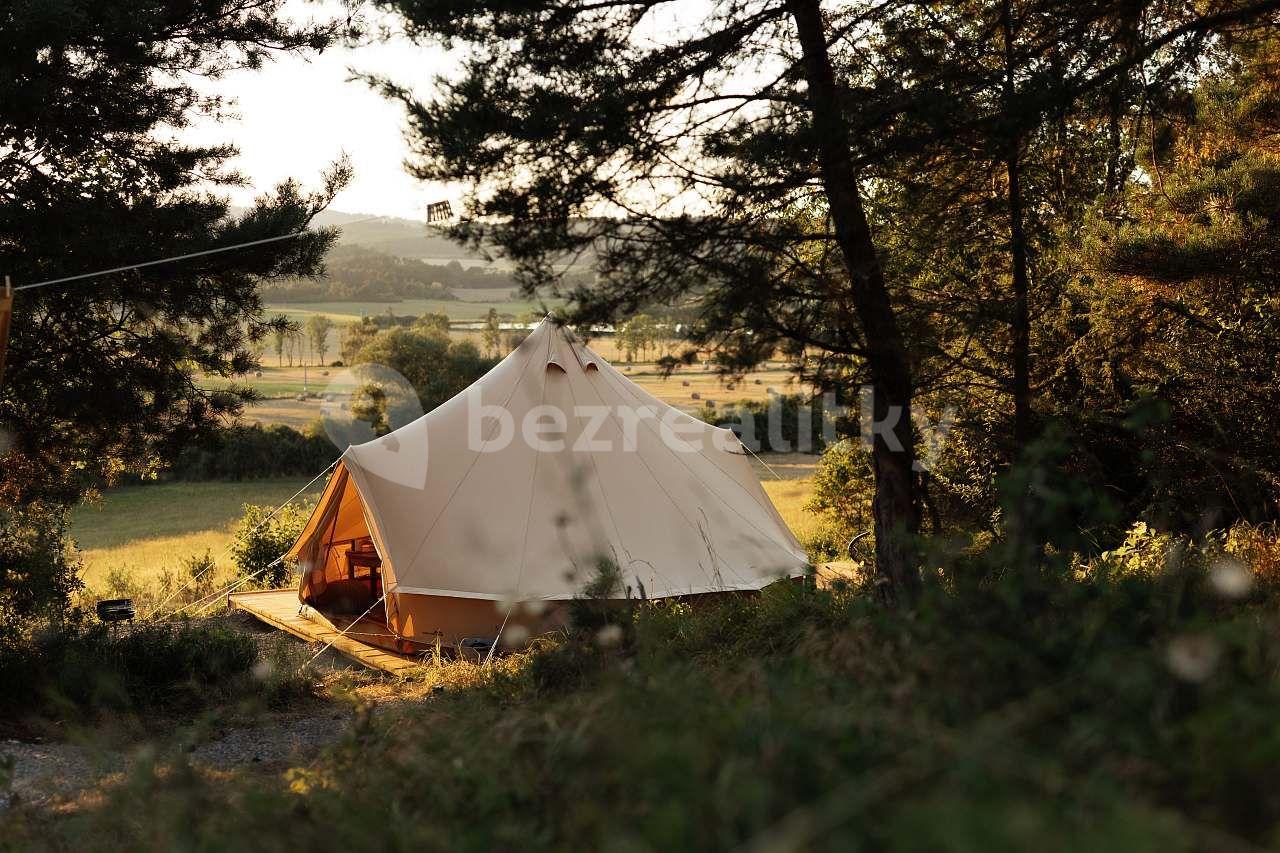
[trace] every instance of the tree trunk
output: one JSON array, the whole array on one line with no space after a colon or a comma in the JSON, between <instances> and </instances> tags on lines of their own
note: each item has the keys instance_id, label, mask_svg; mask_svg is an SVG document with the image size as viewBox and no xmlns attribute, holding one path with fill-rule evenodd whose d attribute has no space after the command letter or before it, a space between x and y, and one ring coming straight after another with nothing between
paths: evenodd
<instances>
[{"instance_id":1,"label":"tree trunk","mask_svg":"<svg viewBox=\"0 0 1280 853\"><path fill-rule=\"evenodd\" d=\"M1007 202L1010 221L1010 242L1013 303L1010 321L1012 331L1012 393L1014 404L1014 439L1017 452L1021 452L1033 436L1033 416L1030 383L1030 334L1028 261L1020 170L1021 135L1016 126L1013 39L1010 0L1004 0L1001 7L1001 22L1004 40L1005 72L1004 98L1006 119L1010 122L1005 158L1007 178Z\"/></svg>"},{"instance_id":2,"label":"tree trunk","mask_svg":"<svg viewBox=\"0 0 1280 853\"><path fill-rule=\"evenodd\" d=\"M877 568L893 596L910 600L921 585L913 543L920 530L920 514L915 485L914 444L911 420L912 376L905 344L895 316L862 202L850 145L850 132L841 107L834 71L831 65L819 0L788 0L788 8L796 24L808 90L820 169L838 245L849 273L851 301L865 336L867 365L873 392L872 409L876 422L886 427L873 432L872 457L876 487L873 509Z\"/></svg>"}]
</instances>

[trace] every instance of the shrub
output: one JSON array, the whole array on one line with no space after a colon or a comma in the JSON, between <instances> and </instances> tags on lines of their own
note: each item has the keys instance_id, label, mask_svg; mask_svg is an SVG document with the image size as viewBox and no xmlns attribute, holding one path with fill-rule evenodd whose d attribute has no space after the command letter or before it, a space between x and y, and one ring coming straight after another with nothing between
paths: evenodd
<instances>
[{"instance_id":1,"label":"shrub","mask_svg":"<svg viewBox=\"0 0 1280 853\"><path fill-rule=\"evenodd\" d=\"M634 641L624 650L604 650L584 631L550 638L477 674L473 685L386 715L361 715L349 736L319 764L291 772L286 784L255 773L229 779L140 764L131 781L106 791L107 805L32 832L32 843L66 849L77 834L166 849L214 849L248 836L260 847L439 847L442 837L456 850L527 849L884 849L1201 849L1226 839L1240 848L1271 845L1280 830L1280 799L1269 786L1280 738L1273 721L1280 688L1274 674L1280 639L1274 608L1223 599L1212 587L1170 572L1100 572L1027 584L1028 573L986 568L980 587L929 583L912 611L886 609L859 586L826 591L783 582L754 595L706 603L642 602L634 610Z\"/></svg>"},{"instance_id":2,"label":"shrub","mask_svg":"<svg viewBox=\"0 0 1280 853\"><path fill-rule=\"evenodd\" d=\"M40 616L56 616L69 607L71 596L83 586L78 576L80 565L67 539L68 515L66 508L33 503L20 509L0 509L0 644L22 632L27 622Z\"/></svg>"},{"instance_id":3,"label":"shrub","mask_svg":"<svg viewBox=\"0 0 1280 853\"><path fill-rule=\"evenodd\" d=\"M292 637L283 633L275 633L269 637L253 670L253 675L258 684L259 694L268 705L279 706L309 696L312 691L312 677L306 666L313 656L309 647L298 642Z\"/></svg>"},{"instance_id":4,"label":"shrub","mask_svg":"<svg viewBox=\"0 0 1280 853\"><path fill-rule=\"evenodd\" d=\"M48 705L84 711L100 709L139 710L171 703L195 702L213 691L229 692L252 670L258 651L253 637L215 624L186 622L142 623L116 632L78 617L58 623L49 623L20 642L9 645L0 656L0 682L10 686L0 697L0 705L30 711Z\"/></svg>"},{"instance_id":5,"label":"shrub","mask_svg":"<svg viewBox=\"0 0 1280 853\"><path fill-rule=\"evenodd\" d=\"M874 486L869 454L857 439L844 439L827 447L819 461L813 480L813 493L804 508L817 515L821 523L802 542L813 561L848 560L848 544L853 537L871 528L871 502Z\"/></svg>"},{"instance_id":6,"label":"shrub","mask_svg":"<svg viewBox=\"0 0 1280 853\"><path fill-rule=\"evenodd\" d=\"M245 513L238 525L231 548L231 555L239 577L252 579L251 584L265 588L273 588L287 585L292 568L282 561L276 562L297 540L311 514L315 500L286 505L273 516L273 507L245 505Z\"/></svg>"}]
</instances>

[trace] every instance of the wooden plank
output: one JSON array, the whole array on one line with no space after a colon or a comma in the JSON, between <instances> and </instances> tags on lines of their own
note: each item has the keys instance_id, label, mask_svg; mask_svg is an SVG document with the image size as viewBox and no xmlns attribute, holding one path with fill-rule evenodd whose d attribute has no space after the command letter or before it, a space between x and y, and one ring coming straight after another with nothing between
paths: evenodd
<instances>
[{"instance_id":1,"label":"wooden plank","mask_svg":"<svg viewBox=\"0 0 1280 853\"><path fill-rule=\"evenodd\" d=\"M292 590L272 590L259 592L237 593L228 596L231 608L246 612L265 623L306 641L326 644L354 662L395 675L401 675L419 665L414 659L382 649L341 633L341 629L326 622L311 619L300 614L297 593ZM391 637L391 633L377 623L363 619L356 623L355 629L376 628L379 633Z\"/></svg>"}]
</instances>

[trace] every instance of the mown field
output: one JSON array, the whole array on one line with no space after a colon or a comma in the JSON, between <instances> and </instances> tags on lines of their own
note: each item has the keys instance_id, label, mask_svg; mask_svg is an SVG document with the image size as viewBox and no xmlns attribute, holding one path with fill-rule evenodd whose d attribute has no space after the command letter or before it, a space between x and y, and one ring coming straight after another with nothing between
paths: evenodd
<instances>
[{"instance_id":1,"label":"mown field","mask_svg":"<svg viewBox=\"0 0 1280 853\"><path fill-rule=\"evenodd\" d=\"M271 304L266 307L269 314L282 314L303 322L312 315L322 314L337 322L350 322L365 316L386 314L389 310L397 316L418 316L428 313L446 313L453 320L478 320L486 316L491 307L501 314L519 315L527 312L558 307L563 300L548 299L545 303L526 299L512 299L507 291L497 290L487 299L479 299L475 290L467 290L467 298L452 300L410 299L392 302L378 301L354 302L339 301L284 303Z\"/></svg>"},{"instance_id":2,"label":"mown field","mask_svg":"<svg viewBox=\"0 0 1280 853\"><path fill-rule=\"evenodd\" d=\"M791 375L781 368L755 371L736 383L727 383L710 370L688 369L665 377L653 364L639 364L632 366L620 365L620 369L633 381L649 393L686 412L693 412L710 403L723 408L739 402L766 400L770 389L784 394L797 392L797 388ZM245 420L265 424L282 423L299 429L320 417L321 399L295 399L306 390L315 394L323 394L327 386L338 378L343 369L317 366L274 367L264 365L260 376L245 377L241 382L255 388L267 399L245 411Z\"/></svg>"},{"instance_id":3,"label":"mown field","mask_svg":"<svg viewBox=\"0 0 1280 853\"><path fill-rule=\"evenodd\" d=\"M133 582L145 584L157 578L162 571L177 571L183 559L210 552L218 562L220 572L230 572L231 562L225 552L245 504L278 505L304 486L306 479L277 479L249 482L166 483L124 487L108 491L99 503L79 506L72 515L72 535L81 551L85 568L84 579L90 593L106 591L113 571L124 572ZM317 483L312 492L317 492L322 485Z\"/></svg>"}]
</instances>

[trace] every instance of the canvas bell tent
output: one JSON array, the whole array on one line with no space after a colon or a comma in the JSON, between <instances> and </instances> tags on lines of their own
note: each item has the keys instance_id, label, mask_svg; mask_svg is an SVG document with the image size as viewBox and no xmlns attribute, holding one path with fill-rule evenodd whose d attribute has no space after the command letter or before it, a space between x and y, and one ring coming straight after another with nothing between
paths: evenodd
<instances>
[{"instance_id":1,"label":"canvas bell tent","mask_svg":"<svg viewBox=\"0 0 1280 853\"><path fill-rule=\"evenodd\" d=\"M580 593L603 559L616 566L632 595L654 599L759 589L781 578L803 575L808 559L761 487L742 444L732 431L703 423L650 396L553 321L545 319L520 346L470 388L419 419L373 441L345 450L309 522L285 558L297 561L301 573L300 600L318 609L350 613L371 608L397 637L416 642L497 636L505 623L545 629L564 617L564 602Z\"/></svg>"}]
</instances>

